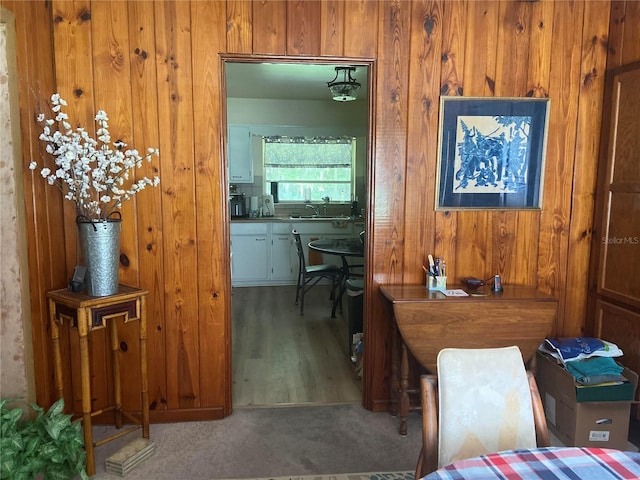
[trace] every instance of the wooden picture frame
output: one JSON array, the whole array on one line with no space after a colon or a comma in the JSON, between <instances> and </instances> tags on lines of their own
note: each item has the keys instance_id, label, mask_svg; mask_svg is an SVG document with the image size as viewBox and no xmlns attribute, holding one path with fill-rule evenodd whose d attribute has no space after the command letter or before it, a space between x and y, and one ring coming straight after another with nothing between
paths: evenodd
<instances>
[{"instance_id":1,"label":"wooden picture frame","mask_svg":"<svg viewBox=\"0 0 640 480\"><path fill-rule=\"evenodd\" d=\"M550 100L546 98L499 98L455 97L442 96L440 102L439 139L435 210L488 209L541 209L541 205Z\"/></svg>"}]
</instances>

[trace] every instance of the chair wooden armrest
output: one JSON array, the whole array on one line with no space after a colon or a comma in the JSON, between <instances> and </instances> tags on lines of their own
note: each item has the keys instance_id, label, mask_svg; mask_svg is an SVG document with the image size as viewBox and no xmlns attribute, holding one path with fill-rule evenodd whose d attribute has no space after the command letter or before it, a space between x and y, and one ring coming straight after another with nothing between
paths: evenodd
<instances>
[{"instance_id":1,"label":"chair wooden armrest","mask_svg":"<svg viewBox=\"0 0 640 480\"><path fill-rule=\"evenodd\" d=\"M422 410L422 448L417 463L415 475L414 479L419 479L438 468L438 414L437 375L421 375L420 391Z\"/></svg>"},{"instance_id":2,"label":"chair wooden armrest","mask_svg":"<svg viewBox=\"0 0 640 480\"><path fill-rule=\"evenodd\" d=\"M536 434L537 447L546 447L550 446L550 437L546 421L545 413L535 378L533 372L527 370L527 375L529 383L529 387L531 394L532 407Z\"/></svg>"}]
</instances>

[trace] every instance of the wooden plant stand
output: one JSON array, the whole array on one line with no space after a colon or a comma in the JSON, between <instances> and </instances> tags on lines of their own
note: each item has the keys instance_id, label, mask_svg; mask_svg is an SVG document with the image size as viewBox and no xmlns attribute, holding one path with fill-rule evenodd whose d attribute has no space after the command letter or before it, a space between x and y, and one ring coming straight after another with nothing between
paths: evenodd
<instances>
[{"instance_id":1,"label":"wooden plant stand","mask_svg":"<svg viewBox=\"0 0 640 480\"><path fill-rule=\"evenodd\" d=\"M63 372L60 345L60 331L58 323L62 324L66 319L77 332L79 337L82 401L82 421L86 454L87 474L92 477L95 473L95 465L94 448L141 428L143 437L149 439L149 415L146 342L146 291L120 284L118 293L104 297L93 297L83 293L75 293L65 289L47 292L51 333L53 345L55 386L59 398L63 398ZM116 320L124 317L124 322L138 321L140 357L141 407L142 412L140 420L122 408L121 401L118 330ZM92 413L91 404L91 379L88 336L91 331L108 327L112 357L114 405ZM114 425L119 430L123 427L122 415L131 421L134 425L97 442L93 442L92 425L92 417L114 410Z\"/></svg>"}]
</instances>

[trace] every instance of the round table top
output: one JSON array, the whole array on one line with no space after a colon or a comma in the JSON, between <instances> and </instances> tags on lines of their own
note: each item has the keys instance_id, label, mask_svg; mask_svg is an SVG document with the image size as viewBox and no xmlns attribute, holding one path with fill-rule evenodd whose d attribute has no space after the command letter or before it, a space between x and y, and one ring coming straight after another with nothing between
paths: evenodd
<instances>
[{"instance_id":1,"label":"round table top","mask_svg":"<svg viewBox=\"0 0 640 480\"><path fill-rule=\"evenodd\" d=\"M333 238L313 240L308 244L311 249L329 254L349 256L360 257L364 257L364 246L359 237L351 237L349 238Z\"/></svg>"},{"instance_id":2,"label":"round table top","mask_svg":"<svg viewBox=\"0 0 640 480\"><path fill-rule=\"evenodd\" d=\"M494 479L511 480L538 480L543 479L566 480L607 480L640 479L640 453L599 448L571 447L548 447L535 449L498 452L456 462L429 474L422 480L490 480Z\"/></svg>"}]
</instances>

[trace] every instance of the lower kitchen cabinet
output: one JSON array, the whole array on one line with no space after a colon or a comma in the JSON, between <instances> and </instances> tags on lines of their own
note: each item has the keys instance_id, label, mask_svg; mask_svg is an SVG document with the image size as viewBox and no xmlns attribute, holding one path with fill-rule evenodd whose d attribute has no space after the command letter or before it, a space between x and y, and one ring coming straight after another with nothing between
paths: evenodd
<instances>
[{"instance_id":1,"label":"lower kitchen cabinet","mask_svg":"<svg viewBox=\"0 0 640 480\"><path fill-rule=\"evenodd\" d=\"M231 222L232 286L250 286L287 285L295 282L290 253L293 246L293 240L289 223L283 222Z\"/></svg>"},{"instance_id":2,"label":"lower kitchen cabinet","mask_svg":"<svg viewBox=\"0 0 640 480\"><path fill-rule=\"evenodd\" d=\"M268 225L265 223L255 223L253 224L232 224L231 229L231 250L232 254L231 258L232 282L235 285L244 282L266 282L269 277L268 265L269 239Z\"/></svg>"},{"instance_id":3,"label":"lower kitchen cabinet","mask_svg":"<svg viewBox=\"0 0 640 480\"><path fill-rule=\"evenodd\" d=\"M291 233L291 227L289 223L271 223L272 230L271 235L270 276L271 280L282 282L285 284L291 284L295 277L294 273L297 272L297 262L294 264L291 257L291 249L295 250L293 243L293 237Z\"/></svg>"},{"instance_id":4,"label":"lower kitchen cabinet","mask_svg":"<svg viewBox=\"0 0 640 480\"><path fill-rule=\"evenodd\" d=\"M262 222L258 220L249 222L231 222L231 238L232 286L294 285L297 281L298 269L298 257L291 232L294 228L300 233L305 252L305 258L308 258L308 243L313 238L346 238L354 235L352 222L346 220L337 222L327 221L270 221ZM324 262L342 265L339 256L324 255Z\"/></svg>"}]
</instances>

